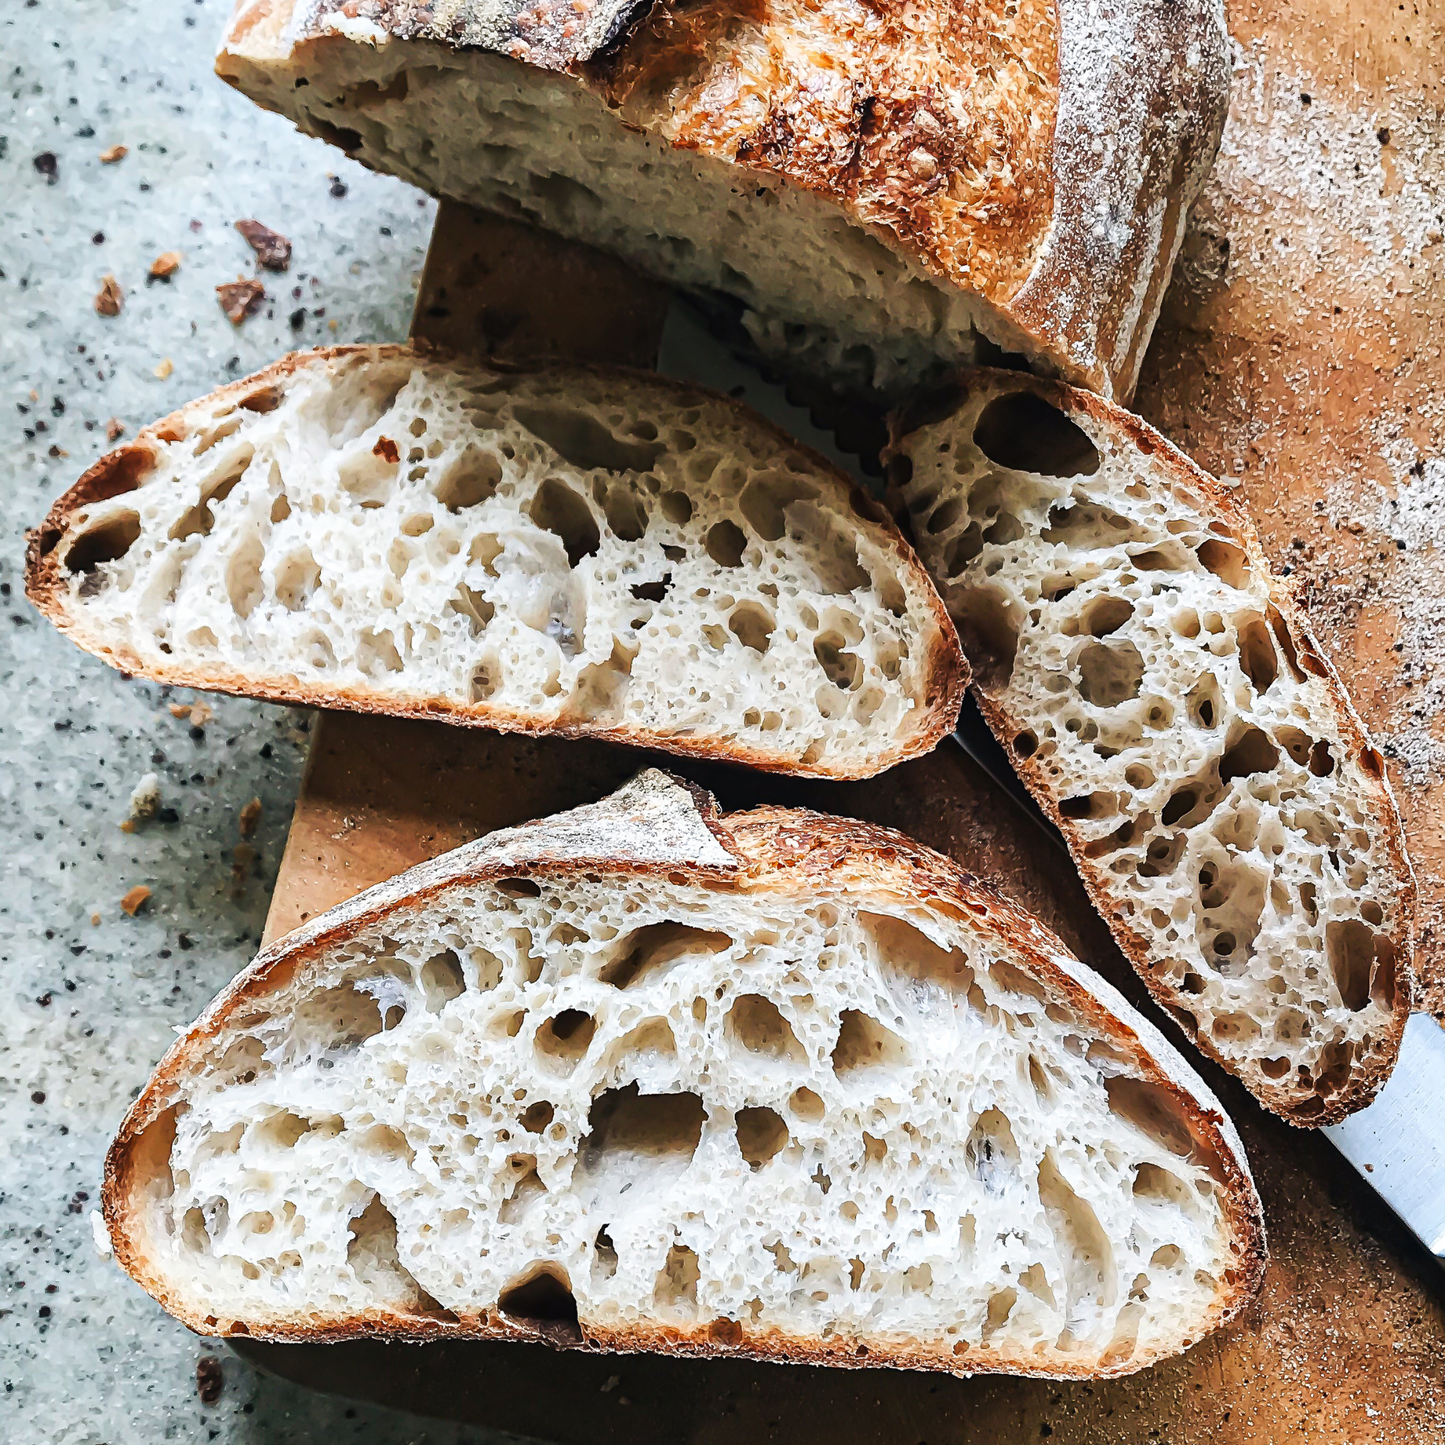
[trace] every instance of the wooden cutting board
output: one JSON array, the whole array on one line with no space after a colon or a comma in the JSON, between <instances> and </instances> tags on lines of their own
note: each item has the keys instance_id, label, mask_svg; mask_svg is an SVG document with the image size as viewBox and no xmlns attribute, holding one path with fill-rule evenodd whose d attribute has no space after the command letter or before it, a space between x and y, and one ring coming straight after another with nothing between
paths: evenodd
<instances>
[{"instance_id":1,"label":"wooden cutting board","mask_svg":"<svg viewBox=\"0 0 1445 1445\"><path fill-rule=\"evenodd\" d=\"M1445 316L1440 240L1400 240L1445 161L1427 153L1432 55L1442 54L1441 23L1381 4L1233 0L1230 23L1244 56L1221 167L1192 227L1137 400L1141 410L1208 467L1242 479L1273 555L1292 564L1367 720L1403 761L1407 818L1432 917L1445 916L1445 839L1436 820L1437 774L1428 637L1432 603L1445 617L1445 576L1427 548L1384 546L1390 489L1437 485L1445 529L1445 434L1437 328ZM1265 1204L1273 1253L1261 1301L1243 1319L1176 1360L1124 1380L1086 1384L585 1355L503 1344L236 1346L262 1367L320 1389L559 1442L889 1442L1206 1442L1420 1442L1445 1440L1445 1284L1438 1269L1324 1140L1265 1117L1231 1079L1203 1066L1243 1132ZM322 714L267 923L270 937L396 871L491 829L598 797L649 760L646 754L600 744L501 736L423 723ZM416 333L456 347L519 356L555 351L648 365L659 339L667 296L601 256L443 204L418 306ZM952 746L865 784L804 783L666 760L735 808L766 799L852 814L901 828L1002 884L1139 1004L1143 995L1066 864ZM1418 476L1393 477L1411 445L1427 458Z\"/></svg>"}]
</instances>

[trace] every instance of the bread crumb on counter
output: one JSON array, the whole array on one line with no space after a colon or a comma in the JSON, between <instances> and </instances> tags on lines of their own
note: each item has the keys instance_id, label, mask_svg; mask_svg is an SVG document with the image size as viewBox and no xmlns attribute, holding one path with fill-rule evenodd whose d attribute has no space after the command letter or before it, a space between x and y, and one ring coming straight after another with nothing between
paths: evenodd
<instances>
[{"instance_id":1,"label":"bread crumb on counter","mask_svg":"<svg viewBox=\"0 0 1445 1445\"><path fill-rule=\"evenodd\" d=\"M135 917L151 898L153 892L147 885L136 885L125 894L121 901L121 908L128 916Z\"/></svg>"}]
</instances>

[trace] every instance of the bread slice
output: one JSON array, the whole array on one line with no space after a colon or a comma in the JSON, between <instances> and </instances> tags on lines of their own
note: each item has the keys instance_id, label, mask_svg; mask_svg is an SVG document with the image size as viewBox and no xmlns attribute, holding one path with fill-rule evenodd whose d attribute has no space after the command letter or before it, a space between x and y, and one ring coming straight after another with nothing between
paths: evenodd
<instances>
[{"instance_id":1,"label":"bread slice","mask_svg":"<svg viewBox=\"0 0 1445 1445\"><path fill-rule=\"evenodd\" d=\"M938 368L1014 351L1108 396L1130 393L1183 231L1186 211L1212 165L1226 112L1231 62L1220 0L951 0L911 8L702 3L503 6L496 0L450 0L444 7L394 0L240 0L216 61L219 74L252 98L364 162L431 191L610 250L665 282L727 299L756 347L785 366L897 395Z\"/></svg>"},{"instance_id":2,"label":"bread slice","mask_svg":"<svg viewBox=\"0 0 1445 1445\"><path fill-rule=\"evenodd\" d=\"M928 578L884 511L834 469L734 402L647 374L569 367L505 372L389 345L301 353L181 409L98 463L58 502L30 544L26 587L33 602L78 644L121 669L163 681L275 699L522 730L588 734L799 773L860 778L929 749L953 727L967 677L955 633Z\"/></svg>"},{"instance_id":3,"label":"bread slice","mask_svg":"<svg viewBox=\"0 0 1445 1445\"><path fill-rule=\"evenodd\" d=\"M172 1048L126 1118L106 1162L103 1214L118 1261L173 1314L199 1333L282 1339L516 1337L584 1347L1067 1376L1123 1374L1184 1348L1235 1314L1257 1289L1265 1260L1261 1211L1238 1139L1209 1092L1154 1030L1038 923L933 852L874 825L771 807L719 819L708 795L652 769L603 802L485 838L413 869L325 913L262 952Z\"/></svg>"},{"instance_id":4,"label":"bread slice","mask_svg":"<svg viewBox=\"0 0 1445 1445\"><path fill-rule=\"evenodd\" d=\"M982 709L1037 799L1062 830L1096 904L1149 987L1209 1055L1238 1075L1262 1102L1296 1124L1329 1124L1370 1102L1392 1069L1414 992L1415 886L1384 765L1282 577L1273 577L1249 516L1235 497L1139 420L1082 392L1009 373L977 371L894 418L889 469L895 497L963 635Z\"/></svg>"}]
</instances>

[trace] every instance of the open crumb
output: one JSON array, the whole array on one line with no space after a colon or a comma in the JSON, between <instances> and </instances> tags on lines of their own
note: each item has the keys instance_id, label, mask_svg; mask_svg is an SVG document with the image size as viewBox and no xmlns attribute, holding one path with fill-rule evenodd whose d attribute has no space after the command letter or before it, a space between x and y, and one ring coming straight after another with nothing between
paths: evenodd
<instances>
[{"instance_id":1,"label":"open crumb","mask_svg":"<svg viewBox=\"0 0 1445 1445\"><path fill-rule=\"evenodd\" d=\"M105 428L107 440L113 442L125 435L126 427L118 418L112 417L106 423Z\"/></svg>"},{"instance_id":2,"label":"open crumb","mask_svg":"<svg viewBox=\"0 0 1445 1445\"><path fill-rule=\"evenodd\" d=\"M161 792L158 774L153 771L145 774L136 785L129 799L129 814L131 819L153 818L158 810L161 799Z\"/></svg>"}]
</instances>

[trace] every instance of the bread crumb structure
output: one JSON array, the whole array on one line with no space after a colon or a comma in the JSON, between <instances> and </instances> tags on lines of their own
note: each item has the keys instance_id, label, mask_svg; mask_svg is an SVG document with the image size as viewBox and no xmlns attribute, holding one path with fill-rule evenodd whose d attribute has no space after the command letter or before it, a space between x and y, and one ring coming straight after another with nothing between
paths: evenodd
<instances>
[{"instance_id":1,"label":"bread crumb structure","mask_svg":"<svg viewBox=\"0 0 1445 1445\"><path fill-rule=\"evenodd\" d=\"M1327 1124L1368 1103L1392 1068L1413 990L1414 886L1385 769L1282 579L1272 577L1249 518L1227 492L1143 424L1081 392L980 371L897 420L892 468L898 500L961 632L987 716L1024 777L1063 830L1094 899L1154 992L1207 1051L1240 1076L1263 1102L1297 1123Z\"/></svg>"},{"instance_id":2,"label":"bread crumb structure","mask_svg":"<svg viewBox=\"0 0 1445 1445\"><path fill-rule=\"evenodd\" d=\"M265 953L174 1049L128 1120L109 1162L106 1215L123 1264L194 1329L277 1338L494 1333L616 1349L737 1350L763 1357L1067 1375L1126 1373L1187 1345L1241 1307L1263 1267L1258 1206L1236 1140L1213 1100L1163 1040L1041 928L939 857L881 829L772 808L711 823L693 866L656 850L671 834L645 793L672 793L671 808L694 808L686 790L652 772L606 802L461 849L342 907ZM620 820L652 858L591 858Z\"/></svg>"},{"instance_id":3,"label":"bread crumb structure","mask_svg":"<svg viewBox=\"0 0 1445 1445\"><path fill-rule=\"evenodd\" d=\"M300 355L167 418L97 465L57 507L32 552L31 596L78 642L126 670L190 685L517 729L584 732L818 775L864 776L931 747L954 725L966 673L955 635L930 580L884 513L827 465L728 400L648 376L567 368L520 374L463 367L392 346Z\"/></svg>"}]
</instances>

